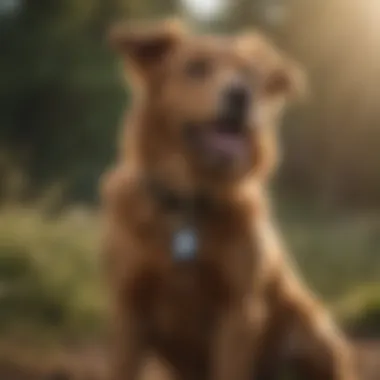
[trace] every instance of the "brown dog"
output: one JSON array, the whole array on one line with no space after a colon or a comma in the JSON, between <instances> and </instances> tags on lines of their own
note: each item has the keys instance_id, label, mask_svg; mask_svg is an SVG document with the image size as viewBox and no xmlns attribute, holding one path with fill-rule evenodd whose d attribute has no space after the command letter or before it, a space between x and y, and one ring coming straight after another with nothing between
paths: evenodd
<instances>
[{"instance_id":1,"label":"brown dog","mask_svg":"<svg viewBox=\"0 0 380 380\"><path fill-rule=\"evenodd\" d=\"M134 106L129 116L119 163L105 178L102 187L106 225L105 246L114 307L115 349L113 353L112 380L135 380L145 354L152 349L182 379L242 380L272 378L284 352L301 360L308 377L323 380L355 380L348 347L334 327L325 311L297 279L289 259L279 243L265 196L265 183L276 162L275 127L286 102L298 89L301 76L297 68L258 33L229 37L195 36L168 22L156 25L116 28L111 35L111 42L121 56L132 81L134 90Z\"/></svg>"}]
</instances>

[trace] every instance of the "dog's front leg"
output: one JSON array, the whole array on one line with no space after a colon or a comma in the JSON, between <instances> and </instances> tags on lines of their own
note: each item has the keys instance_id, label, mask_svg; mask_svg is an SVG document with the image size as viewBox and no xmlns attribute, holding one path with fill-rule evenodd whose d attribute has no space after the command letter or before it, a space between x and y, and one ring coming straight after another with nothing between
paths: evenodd
<instances>
[{"instance_id":1,"label":"dog's front leg","mask_svg":"<svg viewBox=\"0 0 380 380\"><path fill-rule=\"evenodd\" d=\"M110 361L111 368L110 369L110 380L136 380L142 363L143 355L143 351L144 347L142 333L140 326L136 317L134 314L124 303L117 308L113 321L113 338Z\"/></svg>"},{"instance_id":2,"label":"dog's front leg","mask_svg":"<svg viewBox=\"0 0 380 380\"><path fill-rule=\"evenodd\" d=\"M337 329L324 310L319 309L319 305L314 305L307 307L308 303L300 303L294 302L291 306L295 312L294 325L290 340L296 350L296 354L299 358L297 365L298 372L309 379L322 380L353 380L357 379L356 359L353 350Z\"/></svg>"},{"instance_id":3,"label":"dog's front leg","mask_svg":"<svg viewBox=\"0 0 380 380\"><path fill-rule=\"evenodd\" d=\"M246 311L242 309L238 308L234 310L230 310L222 316L216 329L215 339L212 347L211 380L251 380L252 364L255 345L255 339L257 331L253 323L249 319Z\"/></svg>"}]
</instances>

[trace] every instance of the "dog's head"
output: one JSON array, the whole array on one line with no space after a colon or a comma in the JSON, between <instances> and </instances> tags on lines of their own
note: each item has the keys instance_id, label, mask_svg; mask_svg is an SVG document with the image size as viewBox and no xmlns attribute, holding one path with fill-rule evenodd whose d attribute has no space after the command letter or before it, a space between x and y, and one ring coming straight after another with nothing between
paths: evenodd
<instances>
[{"instance_id":1,"label":"dog's head","mask_svg":"<svg viewBox=\"0 0 380 380\"><path fill-rule=\"evenodd\" d=\"M151 164L156 165L168 159L183 160L182 169L204 178L223 181L235 181L251 174L266 172L273 161L273 150L271 139L273 128L286 102L299 92L302 79L301 71L258 32L232 36L192 35L177 23L167 21L155 24L132 26L128 28L116 27L111 33L111 43L123 58L136 90L142 90L142 101L139 107L142 119L139 123L141 143L140 149L149 149L142 154L152 157Z\"/></svg>"}]
</instances>

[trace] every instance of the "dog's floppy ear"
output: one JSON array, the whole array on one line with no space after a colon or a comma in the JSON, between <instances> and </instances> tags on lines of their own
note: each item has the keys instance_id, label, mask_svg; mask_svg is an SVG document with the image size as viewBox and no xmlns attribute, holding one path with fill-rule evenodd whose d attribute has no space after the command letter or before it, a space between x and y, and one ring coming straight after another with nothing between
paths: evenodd
<instances>
[{"instance_id":1,"label":"dog's floppy ear","mask_svg":"<svg viewBox=\"0 0 380 380\"><path fill-rule=\"evenodd\" d=\"M135 70L144 75L151 69L158 65L163 59L179 42L184 34L184 28L178 19L167 19L163 21L153 22L138 22L125 25L119 24L112 27L109 33L109 42L112 48L121 55L126 62Z\"/></svg>"},{"instance_id":2,"label":"dog's floppy ear","mask_svg":"<svg viewBox=\"0 0 380 380\"><path fill-rule=\"evenodd\" d=\"M268 76L266 84L266 90L269 95L284 95L292 100L300 99L305 97L307 93L307 81L305 72L296 62L289 58L282 56L278 64Z\"/></svg>"},{"instance_id":3,"label":"dog's floppy ear","mask_svg":"<svg viewBox=\"0 0 380 380\"><path fill-rule=\"evenodd\" d=\"M259 70L265 78L264 89L267 95L272 96L282 95L287 98L296 99L306 95L307 89L307 81L305 73L300 66L283 52L276 48L273 42L261 33L256 31L247 31L238 37L238 45L244 54L248 54Z\"/></svg>"}]
</instances>

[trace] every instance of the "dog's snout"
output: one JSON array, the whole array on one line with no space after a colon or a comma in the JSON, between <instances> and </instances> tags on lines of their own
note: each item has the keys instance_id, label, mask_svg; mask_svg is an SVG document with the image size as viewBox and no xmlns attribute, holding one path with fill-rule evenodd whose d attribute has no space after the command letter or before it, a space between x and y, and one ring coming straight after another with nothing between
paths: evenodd
<instances>
[{"instance_id":1,"label":"dog's snout","mask_svg":"<svg viewBox=\"0 0 380 380\"><path fill-rule=\"evenodd\" d=\"M223 108L223 113L225 121L232 124L239 125L244 124L249 108L251 95L248 87L243 83L234 83L226 88L222 96L223 96L222 102L224 107Z\"/></svg>"},{"instance_id":2,"label":"dog's snout","mask_svg":"<svg viewBox=\"0 0 380 380\"><path fill-rule=\"evenodd\" d=\"M238 111L244 110L247 106L248 105L249 93L248 89L243 85L234 85L229 88L226 95L227 97L228 103L230 107Z\"/></svg>"}]
</instances>

